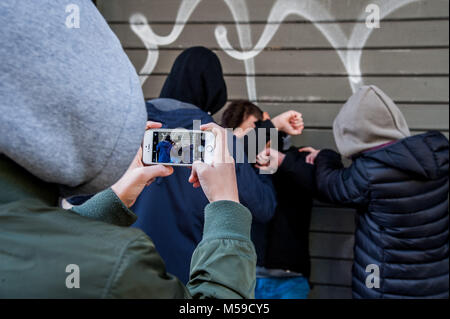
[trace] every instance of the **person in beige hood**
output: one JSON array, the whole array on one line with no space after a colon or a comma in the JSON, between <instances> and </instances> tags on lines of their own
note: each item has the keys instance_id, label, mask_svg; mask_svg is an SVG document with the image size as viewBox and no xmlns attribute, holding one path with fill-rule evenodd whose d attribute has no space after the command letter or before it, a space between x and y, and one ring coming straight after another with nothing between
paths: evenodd
<instances>
[{"instance_id":1,"label":"person in beige hood","mask_svg":"<svg viewBox=\"0 0 450 319\"><path fill-rule=\"evenodd\" d=\"M365 86L356 92L347 102L342 108L333 123L333 131L337 147L341 155L349 158L366 150L411 136L406 120L400 110L388 96L378 88L374 86Z\"/></svg>"},{"instance_id":2,"label":"person in beige hood","mask_svg":"<svg viewBox=\"0 0 450 319\"><path fill-rule=\"evenodd\" d=\"M308 157L308 162L316 164L316 182L321 198L330 202L357 208L357 225L355 235L353 275L353 298L449 298L449 227L448 192L449 143L446 137L437 131L411 136L405 119L400 110L388 96L375 86L366 86L361 88L347 101L334 121L333 128L336 144L341 155L352 159L351 167L344 168L339 154L331 150L313 151Z\"/></svg>"}]
</instances>

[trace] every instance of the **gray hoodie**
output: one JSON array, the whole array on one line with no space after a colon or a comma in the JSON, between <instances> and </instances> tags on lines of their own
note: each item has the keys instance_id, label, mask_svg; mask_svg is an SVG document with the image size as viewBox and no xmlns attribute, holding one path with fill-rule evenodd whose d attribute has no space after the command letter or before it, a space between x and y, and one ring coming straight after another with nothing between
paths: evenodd
<instances>
[{"instance_id":1,"label":"gray hoodie","mask_svg":"<svg viewBox=\"0 0 450 319\"><path fill-rule=\"evenodd\" d=\"M0 5L0 151L33 174L44 181L61 185L62 194L67 195L97 192L110 186L123 174L138 150L145 128L146 116L144 99L136 72L123 50L120 43L90 0L51 0L29 1L1 0ZM80 28L68 28L66 22L71 13L69 4L78 5L80 16Z\"/></svg>"},{"instance_id":2,"label":"gray hoodie","mask_svg":"<svg viewBox=\"0 0 450 319\"><path fill-rule=\"evenodd\" d=\"M342 108L336 118L333 124L333 130L336 144L342 156L349 157L364 151L383 144L402 139L411 135L406 121L402 113L392 100L383 92L375 86L364 86L357 91L347 102Z\"/></svg>"}]
</instances>

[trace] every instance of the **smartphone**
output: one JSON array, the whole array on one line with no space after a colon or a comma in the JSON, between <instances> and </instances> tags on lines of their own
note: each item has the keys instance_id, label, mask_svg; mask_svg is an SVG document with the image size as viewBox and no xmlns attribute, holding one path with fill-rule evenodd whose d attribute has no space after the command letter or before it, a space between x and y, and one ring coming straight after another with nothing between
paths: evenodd
<instances>
[{"instance_id":1,"label":"smartphone","mask_svg":"<svg viewBox=\"0 0 450 319\"><path fill-rule=\"evenodd\" d=\"M146 131L143 142L143 156L142 160L145 165L152 165L159 164L171 166L191 166L196 161L201 161L210 165L213 159L215 147L215 135L209 131L204 131L176 129L151 129Z\"/></svg>"}]
</instances>

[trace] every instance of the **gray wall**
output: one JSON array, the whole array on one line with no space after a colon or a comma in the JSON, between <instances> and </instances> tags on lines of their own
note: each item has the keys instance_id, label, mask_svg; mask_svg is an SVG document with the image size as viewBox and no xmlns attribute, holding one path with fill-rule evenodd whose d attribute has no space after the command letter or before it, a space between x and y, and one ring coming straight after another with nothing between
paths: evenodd
<instances>
[{"instance_id":1,"label":"gray wall","mask_svg":"<svg viewBox=\"0 0 450 319\"><path fill-rule=\"evenodd\" d=\"M331 128L332 122L340 107L361 83L377 85L395 100L405 115L414 134L435 128L448 136L449 122L449 0L279 0L98 0L97 5L119 39L141 77L146 98L153 98L157 96L176 56L185 48L199 44L215 50L222 62L231 100L242 98L253 99L273 116L292 108L303 113L306 123L305 133L296 139L295 144L335 148ZM353 253L354 211L318 203L314 209L311 227L312 281L314 285L311 298L351 298L351 268ZM370 3L377 3L384 18L379 29L367 29L365 8ZM243 49L256 55L245 60L236 59ZM226 46L222 35L225 27L231 48ZM149 24L135 25L133 32L129 21L142 23L145 18ZM257 44L261 37L266 43Z\"/></svg>"}]
</instances>

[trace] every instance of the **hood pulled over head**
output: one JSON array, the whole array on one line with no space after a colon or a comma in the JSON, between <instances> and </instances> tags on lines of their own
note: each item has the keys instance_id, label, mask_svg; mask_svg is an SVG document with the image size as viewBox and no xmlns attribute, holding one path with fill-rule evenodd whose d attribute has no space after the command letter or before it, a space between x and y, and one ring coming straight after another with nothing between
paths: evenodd
<instances>
[{"instance_id":1,"label":"hood pulled over head","mask_svg":"<svg viewBox=\"0 0 450 319\"><path fill-rule=\"evenodd\" d=\"M212 115L219 111L225 104L227 100L227 88L224 80L222 68L220 61L215 53L208 49L203 47L192 47L182 52L175 61L170 73L165 82L159 98L168 98L195 105L204 111Z\"/></svg>"},{"instance_id":2,"label":"hood pulled over head","mask_svg":"<svg viewBox=\"0 0 450 319\"><path fill-rule=\"evenodd\" d=\"M333 125L333 131L336 144L339 151L344 157L351 157L366 150L394 141L402 139L411 135L406 121L402 113L392 100L383 92L378 88L374 86L364 86L357 91L344 105L335 119Z\"/></svg>"},{"instance_id":3,"label":"hood pulled over head","mask_svg":"<svg viewBox=\"0 0 450 319\"><path fill-rule=\"evenodd\" d=\"M95 193L109 187L120 178L129 166L138 150L144 134L146 121L145 102L136 72L123 50L119 42L91 1L77 1L82 13L82 26L77 29L68 28L61 20L61 7L64 15L64 0L43 0L38 2L4 0L0 4L0 37L2 41L0 48L0 119L0 152L42 180L59 185L63 196Z\"/></svg>"}]
</instances>

